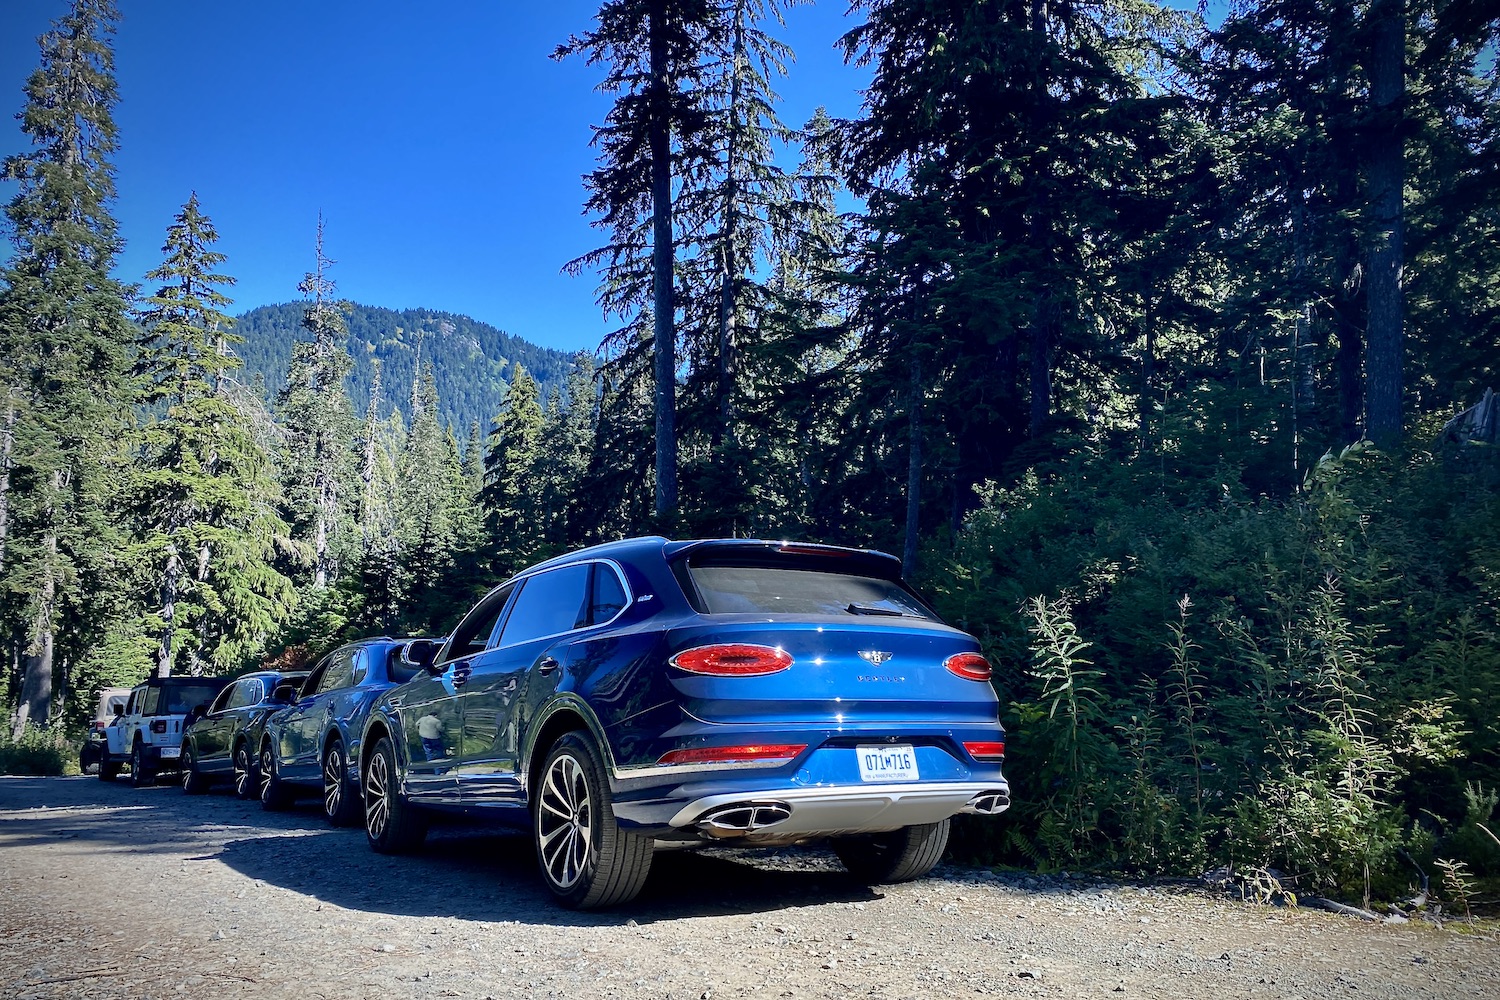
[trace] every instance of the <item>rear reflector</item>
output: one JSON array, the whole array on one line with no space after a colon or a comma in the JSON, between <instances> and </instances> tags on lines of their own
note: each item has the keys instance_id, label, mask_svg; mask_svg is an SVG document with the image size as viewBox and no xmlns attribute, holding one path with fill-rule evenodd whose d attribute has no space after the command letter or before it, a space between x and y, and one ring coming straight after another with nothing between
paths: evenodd
<instances>
[{"instance_id":1,"label":"rear reflector","mask_svg":"<svg viewBox=\"0 0 1500 1000\"><path fill-rule=\"evenodd\" d=\"M734 762L784 760L793 758L805 750L806 745L782 745L751 744L733 746L688 748L669 751L659 759L658 764L665 765L688 764L704 764Z\"/></svg>"},{"instance_id":2,"label":"rear reflector","mask_svg":"<svg viewBox=\"0 0 1500 1000\"><path fill-rule=\"evenodd\" d=\"M964 748L975 760L1002 760L1005 755L1005 742L993 741L995 742L964 742Z\"/></svg>"},{"instance_id":3,"label":"rear reflector","mask_svg":"<svg viewBox=\"0 0 1500 1000\"><path fill-rule=\"evenodd\" d=\"M949 657L944 662L945 668L956 675L967 679L979 681L989 681L991 677L991 667L986 658L977 653L960 653Z\"/></svg>"},{"instance_id":4,"label":"rear reflector","mask_svg":"<svg viewBox=\"0 0 1500 1000\"><path fill-rule=\"evenodd\" d=\"M759 676L778 672L789 668L793 662L791 655L782 649L743 643L731 643L698 647L680 652L669 660L671 665L691 673L716 676Z\"/></svg>"}]
</instances>

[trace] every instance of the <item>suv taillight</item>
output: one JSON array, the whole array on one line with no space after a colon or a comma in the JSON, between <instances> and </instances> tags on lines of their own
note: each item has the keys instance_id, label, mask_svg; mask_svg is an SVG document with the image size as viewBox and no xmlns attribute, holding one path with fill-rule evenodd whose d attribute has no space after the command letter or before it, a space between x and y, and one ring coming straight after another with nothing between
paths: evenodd
<instances>
[{"instance_id":1,"label":"suv taillight","mask_svg":"<svg viewBox=\"0 0 1500 1000\"><path fill-rule=\"evenodd\" d=\"M150 729L153 734L165 734L167 731L167 721L163 719L151 721Z\"/></svg>"},{"instance_id":2,"label":"suv taillight","mask_svg":"<svg viewBox=\"0 0 1500 1000\"><path fill-rule=\"evenodd\" d=\"M978 653L961 653L948 657L944 662L945 668L957 676L970 680L981 681L989 681L991 677L991 668L986 658Z\"/></svg>"},{"instance_id":3,"label":"suv taillight","mask_svg":"<svg viewBox=\"0 0 1500 1000\"><path fill-rule=\"evenodd\" d=\"M668 661L672 666L691 673L714 676L732 676L736 677L759 676L787 670L793 663L793 657L782 649L746 643L726 643L699 647L679 652Z\"/></svg>"}]
</instances>

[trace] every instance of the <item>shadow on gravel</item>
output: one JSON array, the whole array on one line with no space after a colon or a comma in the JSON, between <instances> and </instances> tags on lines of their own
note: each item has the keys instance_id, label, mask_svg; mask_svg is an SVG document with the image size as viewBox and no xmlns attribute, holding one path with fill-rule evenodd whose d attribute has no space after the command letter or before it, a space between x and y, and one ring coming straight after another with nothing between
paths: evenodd
<instances>
[{"instance_id":1,"label":"shadow on gravel","mask_svg":"<svg viewBox=\"0 0 1500 1000\"><path fill-rule=\"evenodd\" d=\"M409 916L441 916L478 921L577 926L612 926L634 921L639 924L697 916L778 911L790 907L832 902L868 902L881 897L841 872L766 870L750 861L681 851L658 851L645 891L633 904L603 913L575 913L555 904L536 871L531 839L526 834L441 828L433 831L419 853L401 857L381 856L368 850L362 831L328 831L322 836L277 836L250 838L227 843L216 858L244 875L349 909Z\"/></svg>"},{"instance_id":2,"label":"shadow on gravel","mask_svg":"<svg viewBox=\"0 0 1500 1000\"><path fill-rule=\"evenodd\" d=\"M77 840L79 849L182 856L199 861L218 860L247 877L346 908L381 913L551 925L605 926L711 915L769 912L826 902L868 902L881 898L879 891L848 878L826 852L657 851L645 890L633 904L603 913L579 914L558 907L538 876L530 835L458 826L436 826L420 851L408 857L382 857L369 849L362 828L331 829L324 822L316 798L305 799L286 812L270 812L234 797L226 786L216 786L203 796L187 796L169 783L135 790L125 782L105 783L93 778L0 778L0 845L19 846Z\"/></svg>"}]
</instances>

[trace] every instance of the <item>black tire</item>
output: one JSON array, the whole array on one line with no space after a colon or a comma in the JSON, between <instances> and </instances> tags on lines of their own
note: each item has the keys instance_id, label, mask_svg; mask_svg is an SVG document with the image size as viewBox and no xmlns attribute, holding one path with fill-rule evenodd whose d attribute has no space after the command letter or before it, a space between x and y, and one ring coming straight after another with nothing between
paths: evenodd
<instances>
[{"instance_id":1,"label":"black tire","mask_svg":"<svg viewBox=\"0 0 1500 1000\"><path fill-rule=\"evenodd\" d=\"M98 771L98 778L105 782L113 782L120 772L121 765L113 760L107 752L102 751Z\"/></svg>"},{"instance_id":2,"label":"black tire","mask_svg":"<svg viewBox=\"0 0 1500 1000\"><path fill-rule=\"evenodd\" d=\"M199 795L208 791L211 781L197 770L196 761L196 754L191 746L183 746L179 765L180 771L180 785L184 793L190 795Z\"/></svg>"},{"instance_id":3,"label":"black tire","mask_svg":"<svg viewBox=\"0 0 1500 1000\"><path fill-rule=\"evenodd\" d=\"M832 842L833 849L847 870L857 879L870 884L890 884L913 880L928 875L941 859L949 840L950 820L945 818L940 823L911 826L888 832L851 837L835 838Z\"/></svg>"},{"instance_id":4,"label":"black tire","mask_svg":"<svg viewBox=\"0 0 1500 1000\"><path fill-rule=\"evenodd\" d=\"M629 902L639 894L650 872L653 839L621 830L613 814L608 778L600 754L585 734L573 732L562 735L549 751L532 797L534 839L538 862L548 888L562 905L575 909L597 909Z\"/></svg>"},{"instance_id":5,"label":"black tire","mask_svg":"<svg viewBox=\"0 0 1500 1000\"><path fill-rule=\"evenodd\" d=\"M340 739L335 738L325 752L322 765L323 783L323 808L325 817L332 826L341 827L353 825L361 817L361 803L356 788L351 788L347 776L348 763L344 755L343 745Z\"/></svg>"},{"instance_id":6,"label":"black tire","mask_svg":"<svg viewBox=\"0 0 1500 1000\"><path fill-rule=\"evenodd\" d=\"M139 788L154 784L157 775L146 765L143 744L137 741L132 748L131 757L131 783L133 787Z\"/></svg>"},{"instance_id":7,"label":"black tire","mask_svg":"<svg viewBox=\"0 0 1500 1000\"><path fill-rule=\"evenodd\" d=\"M236 746L232 758L232 782L235 795L242 800L254 798L258 790L258 782L255 768L248 744L242 739Z\"/></svg>"},{"instance_id":8,"label":"black tire","mask_svg":"<svg viewBox=\"0 0 1500 1000\"><path fill-rule=\"evenodd\" d=\"M271 745L268 741L262 746L257 765L257 784L259 801L263 809L270 811L280 811L288 808L292 803L293 797L290 791L280 779L275 770L274 752Z\"/></svg>"},{"instance_id":9,"label":"black tire","mask_svg":"<svg viewBox=\"0 0 1500 1000\"><path fill-rule=\"evenodd\" d=\"M362 779L364 816L367 838L372 849L381 854L397 854L412 851L422 843L427 831L427 818L421 811L407 802L399 792L397 762L393 744L389 738L383 736L377 741L366 762Z\"/></svg>"}]
</instances>

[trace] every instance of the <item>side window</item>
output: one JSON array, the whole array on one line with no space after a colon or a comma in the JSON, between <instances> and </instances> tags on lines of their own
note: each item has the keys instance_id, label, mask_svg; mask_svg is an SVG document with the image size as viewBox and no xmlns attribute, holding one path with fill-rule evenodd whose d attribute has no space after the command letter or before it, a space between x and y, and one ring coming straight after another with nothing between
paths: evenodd
<instances>
[{"instance_id":1,"label":"side window","mask_svg":"<svg viewBox=\"0 0 1500 1000\"><path fill-rule=\"evenodd\" d=\"M209 714L219 713L226 710L230 707L229 703L235 689L234 687L223 689L215 699L209 710Z\"/></svg>"},{"instance_id":2,"label":"side window","mask_svg":"<svg viewBox=\"0 0 1500 1000\"><path fill-rule=\"evenodd\" d=\"M505 625L501 645L513 645L537 638L566 632L575 628L588 600L590 564L576 564L541 573L526 580Z\"/></svg>"},{"instance_id":3,"label":"side window","mask_svg":"<svg viewBox=\"0 0 1500 1000\"><path fill-rule=\"evenodd\" d=\"M508 587L489 595L459 623L448 649L447 659L455 659L482 651L487 647L513 588Z\"/></svg>"},{"instance_id":4,"label":"side window","mask_svg":"<svg viewBox=\"0 0 1500 1000\"><path fill-rule=\"evenodd\" d=\"M371 649L362 648L357 651L353 666L352 684L358 685L365 679L370 658L373 655Z\"/></svg>"},{"instance_id":5,"label":"side window","mask_svg":"<svg viewBox=\"0 0 1500 1000\"><path fill-rule=\"evenodd\" d=\"M353 669L355 656L357 651L354 647L337 650L332 656L331 661L326 669L316 690L320 693L351 687L353 683Z\"/></svg>"},{"instance_id":6,"label":"side window","mask_svg":"<svg viewBox=\"0 0 1500 1000\"><path fill-rule=\"evenodd\" d=\"M600 624L610 621L624 609L627 599L626 591L615 569L607 563L595 563L593 569L589 602L586 611L578 623L579 627Z\"/></svg>"},{"instance_id":7,"label":"side window","mask_svg":"<svg viewBox=\"0 0 1500 1000\"><path fill-rule=\"evenodd\" d=\"M232 693L227 707L231 709L246 707L259 703L261 691L259 679L242 679L231 688Z\"/></svg>"},{"instance_id":8,"label":"side window","mask_svg":"<svg viewBox=\"0 0 1500 1000\"><path fill-rule=\"evenodd\" d=\"M144 698L141 707L141 713L145 715L157 715L161 691L160 687L148 687L144 693Z\"/></svg>"},{"instance_id":9,"label":"side window","mask_svg":"<svg viewBox=\"0 0 1500 1000\"><path fill-rule=\"evenodd\" d=\"M139 710L141 690L136 690L131 692L127 705L126 714L131 715L137 714Z\"/></svg>"},{"instance_id":10,"label":"side window","mask_svg":"<svg viewBox=\"0 0 1500 1000\"><path fill-rule=\"evenodd\" d=\"M304 681L300 689L299 697L307 697L321 690L322 680L332 662L332 656L322 659Z\"/></svg>"}]
</instances>

